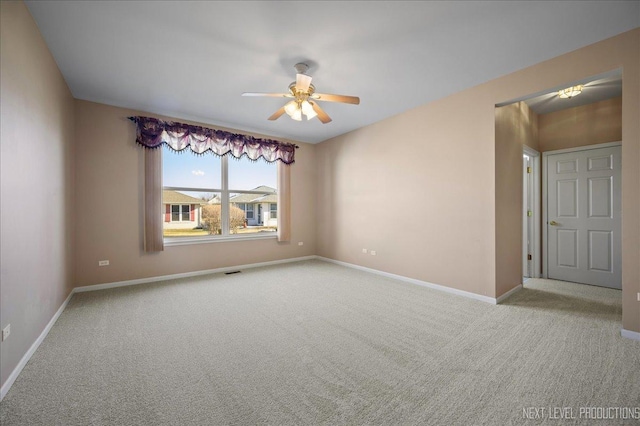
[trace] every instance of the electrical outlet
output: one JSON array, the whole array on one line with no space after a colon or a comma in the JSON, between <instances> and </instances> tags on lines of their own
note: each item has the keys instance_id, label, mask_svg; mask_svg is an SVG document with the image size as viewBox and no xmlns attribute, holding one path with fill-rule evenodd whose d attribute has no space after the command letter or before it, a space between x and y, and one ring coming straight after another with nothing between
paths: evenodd
<instances>
[{"instance_id":1,"label":"electrical outlet","mask_svg":"<svg viewBox=\"0 0 640 426\"><path fill-rule=\"evenodd\" d=\"M637 299L640 303L640 292L638 292L637 295Z\"/></svg>"},{"instance_id":2,"label":"electrical outlet","mask_svg":"<svg viewBox=\"0 0 640 426\"><path fill-rule=\"evenodd\" d=\"M102 260L98 262L98 265L101 266L109 266L109 260Z\"/></svg>"},{"instance_id":3,"label":"electrical outlet","mask_svg":"<svg viewBox=\"0 0 640 426\"><path fill-rule=\"evenodd\" d=\"M370 253L373 257L374 256L376 255L376 251L372 250L371 249Z\"/></svg>"},{"instance_id":4,"label":"electrical outlet","mask_svg":"<svg viewBox=\"0 0 640 426\"><path fill-rule=\"evenodd\" d=\"M367 252L368 254L368 250L365 248L363 248L362 251L362 253L366 254Z\"/></svg>"},{"instance_id":5,"label":"electrical outlet","mask_svg":"<svg viewBox=\"0 0 640 426\"><path fill-rule=\"evenodd\" d=\"M304 242L300 241L299 243L298 241L298 246L303 246L304 244Z\"/></svg>"},{"instance_id":6,"label":"electrical outlet","mask_svg":"<svg viewBox=\"0 0 640 426\"><path fill-rule=\"evenodd\" d=\"M9 337L10 333L10 324L8 324L2 331L2 341L4 341Z\"/></svg>"}]
</instances>

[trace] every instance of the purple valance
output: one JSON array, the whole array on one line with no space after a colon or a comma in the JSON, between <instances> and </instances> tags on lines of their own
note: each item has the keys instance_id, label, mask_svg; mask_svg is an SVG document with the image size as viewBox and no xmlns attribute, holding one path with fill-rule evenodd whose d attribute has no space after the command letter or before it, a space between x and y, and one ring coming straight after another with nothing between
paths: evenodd
<instances>
[{"instance_id":1,"label":"purple valance","mask_svg":"<svg viewBox=\"0 0 640 426\"><path fill-rule=\"evenodd\" d=\"M268 139L255 138L250 136L181 123L161 120L156 118L137 116L128 118L136 123L137 129L136 142L146 148L156 149L165 144L177 152L188 148L196 154L202 154L208 151L220 156L229 154L236 158L240 158L245 155L252 160L257 160L261 157L268 162L281 161L286 164L292 164L294 161L296 145Z\"/></svg>"}]
</instances>

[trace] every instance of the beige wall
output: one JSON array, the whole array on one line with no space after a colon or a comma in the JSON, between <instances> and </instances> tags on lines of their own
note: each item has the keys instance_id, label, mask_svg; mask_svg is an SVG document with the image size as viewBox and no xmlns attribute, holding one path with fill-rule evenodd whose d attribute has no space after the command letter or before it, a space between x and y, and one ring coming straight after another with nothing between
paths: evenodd
<instances>
[{"instance_id":1,"label":"beige wall","mask_svg":"<svg viewBox=\"0 0 640 426\"><path fill-rule=\"evenodd\" d=\"M320 211L318 221L318 255L488 296L495 296L494 233L494 151L493 147L494 111L490 90L481 86L417 108L318 145L318 204ZM480 111L469 98L490 106ZM376 256L361 253L363 248L377 251Z\"/></svg>"},{"instance_id":2,"label":"beige wall","mask_svg":"<svg viewBox=\"0 0 640 426\"><path fill-rule=\"evenodd\" d=\"M501 295L521 284L523 275L522 268L522 215L523 201L522 172L523 144L539 151L538 134L538 115L530 109L526 103L521 101L506 106L495 108L495 161L502 167L496 167L495 184L495 215L496 267L496 295ZM520 250L514 250L515 241L519 242ZM519 207L520 214L514 216L513 212Z\"/></svg>"},{"instance_id":3,"label":"beige wall","mask_svg":"<svg viewBox=\"0 0 640 426\"><path fill-rule=\"evenodd\" d=\"M539 115L534 112L524 101L520 101L501 107L495 107L495 136L497 143L507 141L517 142L521 152L523 144L539 152L541 151L539 140Z\"/></svg>"},{"instance_id":4,"label":"beige wall","mask_svg":"<svg viewBox=\"0 0 640 426\"><path fill-rule=\"evenodd\" d=\"M315 197L316 185L315 146L297 142L296 162L292 167L291 183L292 189L292 243L277 243L276 239L227 242L165 247L164 253L146 254L142 251L142 194L143 173L142 150L135 142L135 125L126 118L132 115L150 115L135 111L84 101L76 100L75 108L76 114L76 208L79 213L76 223L75 285L82 286L113 282L290 258L316 254L316 219ZM110 266L98 268L98 260L110 259ZM304 246L298 246L298 241L304 241Z\"/></svg>"},{"instance_id":5,"label":"beige wall","mask_svg":"<svg viewBox=\"0 0 640 426\"><path fill-rule=\"evenodd\" d=\"M609 142L617 142L622 140L622 97L615 98L551 113L539 115L539 134L541 151L548 151Z\"/></svg>"},{"instance_id":6,"label":"beige wall","mask_svg":"<svg viewBox=\"0 0 640 426\"><path fill-rule=\"evenodd\" d=\"M623 157L623 328L640 332L640 303L636 301L636 293L640 291L640 131L640 29L636 29L403 113L399 115L319 144L317 152L319 177L318 192L319 207L318 254L336 259L485 295L496 296L510 286L512 272L496 271L504 263L497 257L505 252L521 253L521 233L496 232L498 217L520 218L522 207L520 203L505 203L503 212L498 216L494 210L502 205L501 184L496 179L518 182L518 194L521 180L520 155L516 157L512 148L496 140L494 106L623 67L622 125ZM367 256L360 253L363 247L378 250L378 256ZM497 277L504 275L508 280L498 282ZM507 190L515 194L515 184Z\"/></svg>"},{"instance_id":7,"label":"beige wall","mask_svg":"<svg viewBox=\"0 0 640 426\"><path fill-rule=\"evenodd\" d=\"M73 176L74 165L71 146L73 138L73 98L42 38L34 21L23 3L2 1L0 5L1 96L0 115L1 140L0 157L1 210L0 289L0 323L2 328L11 325L11 336L0 344L0 371L2 385L60 307L72 289L72 249L74 210L73 201Z\"/></svg>"}]
</instances>

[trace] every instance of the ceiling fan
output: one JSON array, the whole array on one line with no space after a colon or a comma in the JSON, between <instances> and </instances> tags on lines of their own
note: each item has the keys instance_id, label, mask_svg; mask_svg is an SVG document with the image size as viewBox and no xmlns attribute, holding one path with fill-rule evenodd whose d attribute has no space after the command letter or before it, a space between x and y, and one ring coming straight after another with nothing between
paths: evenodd
<instances>
[{"instance_id":1,"label":"ceiling fan","mask_svg":"<svg viewBox=\"0 0 640 426\"><path fill-rule=\"evenodd\" d=\"M258 96L275 97L292 98L292 100L286 104L267 119L274 121L286 113L294 120L301 121L303 113L309 120L317 116L320 121L324 124L328 123L332 120L318 104L317 101L337 102L358 105L360 101L359 97L340 95L316 93L314 85L311 83L312 77L305 74L309 67L304 63L299 63L294 66L297 72L296 81L289 84L289 93L261 93L245 92L241 96Z\"/></svg>"}]
</instances>

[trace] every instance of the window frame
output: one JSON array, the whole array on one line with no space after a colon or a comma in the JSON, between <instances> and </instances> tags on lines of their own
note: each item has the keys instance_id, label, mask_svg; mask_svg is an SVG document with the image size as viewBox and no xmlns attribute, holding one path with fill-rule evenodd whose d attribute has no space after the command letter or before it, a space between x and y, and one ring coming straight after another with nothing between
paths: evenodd
<instances>
[{"instance_id":1,"label":"window frame","mask_svg":"<svg viewBox=\"0 0 640 426\"><path fill-rule=\"evenodd\" d=\"M180 222L181 220L181 208L179 204L170 204L170 222Z\"/></svg>"},{"instance_id":2,"label":"window frame","mask_svg":"<svg viewBox=\"0 0 640 426\"><path fill-rule=\"evenodd\" d=\"M249 219L254 220L255 218L255 213L254 204L252 203L244 203L246 207L244 211L245 211L245 217L248 221ZM249 217L249 212L251 215L251 217Z\"/></svg>"},{"instance_id":3,"label":"window frame","mask_svg":"<svg viewBox=\"0 0 640 426\"><path fill-rule=\"evenodd\" d=\"M270 205L269 204L270 219L277 219L278 211L277 203L269 203ZM273 207L275 206L275 209ZM275 212L273 211L275 210ZM275 215L273 214L275 213Z\"/></svg>"},{"instance_id":4,"label":"window frame","mask_svg":"<svg viewBox=\"0 0 640 426\"><path fill-rule=\"evenodd\" d=\"M190 218L191 212L191 204L183 204L170 204L170 210L171 218L170 223L175 222L179 223L182 222L191 222ZM175 212L178 216L178 220L174 220L174 216ZM178 211L174 212L174 207L178 207ZM184 219L184 214L187 213L187 219ZM184 207L187 207L186 213Z\"/></svg>"},{"instance_id":5,"label":"window frame","mask_svg":"<svg viewBox=\"0 0 640 426\"><path fill-rule=\"evenodd\" d=\"M218 235L195 236L183 237L163 237L164 246L199 244L217 242L245 240L272 239L278 239L277 232L263 233L237 234L232 234L230 228L229 212L232 204L229 199L231 194L244 194L242 193L270 195L274 193L252 190L232 190L228 188L229 174L228 164L229 160L228 155L219 157L211 155L221 162L221 188L208 188L176 187L164 186L164 181L161 189L165 190L211 193L220 194L221 214L221 223L222 233ZM276 193L280 190L276 186ZM245 204L249 207L249 202Z\"/></svg>"}]
</instances>

